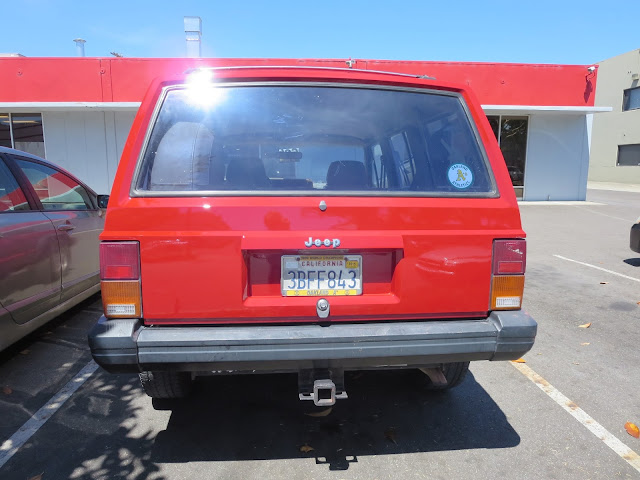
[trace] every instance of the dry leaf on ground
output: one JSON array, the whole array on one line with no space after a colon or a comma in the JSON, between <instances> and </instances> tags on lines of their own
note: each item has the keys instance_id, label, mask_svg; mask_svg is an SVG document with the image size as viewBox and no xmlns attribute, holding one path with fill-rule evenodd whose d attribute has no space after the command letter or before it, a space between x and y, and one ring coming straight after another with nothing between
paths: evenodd
<instances>
[{"instance_id":1,"label":"dry leaf on ground","mask_svg":"<svg viewBox=\"0 0 640 480\"><path fill-rule=\"evenodd\" d=\"M590 322L588 323L587 323L579 325L579 328L588 328L593 324Z\"/></svg>"},{"instance_id":2,"label":"dry leaf on ground","mask_svg":"<svg viewBox=\"0 0 640 480\"><path fill-rule=\"evenodd\" d=\"M601 285L607 284L610 282L600 282Z\"/></svg>"},{"instance_id":3,"label":"dry leaf on ground","mask_svg":"<svg viewBox=\"0 0 640 480\"><path fill-rule=\"evenodd\" d=\"M625 429L629 435L633 436L635 438L640 438L640 430L638 426L630 422L626 422L628 423L625 423Z\"/></svg>"},{"instance_id":4,"label":"dry leaf on ground","mask_svg":"<svg viewBox=\"0 0 640 480\"><path fill-rule=\"evenodd\" d=\"M516 360L512 360L513 363L526 363L526 360L522 359L524 358L520 358Z\"/></svg>"},{"instance_id":5,"label":"dry leaf on ground","mask_svg":"<svg viewBox=\"0 0 640 480\"><path fill-rule=\"evenodd\" d=\"M305 415L312 417L324 417L328 416L331 412L332 411L332 407L330 407L326 409L318 412L305 413Z\"/></svg>"},{"instance_id":6,"label":"dry leaf on ground","mask_svg":"<svg viewBox=\"0 0 640 480\"><path fill-rule=\"evenodd\" d=\"M10 395L14 392L13 391L10 387L6 386L4 386L2 390L2 392L6 395Z\"/></svg>"},{"instance_id":7,"label":"dry leaf on ground","mask_svg":"<svg viewBox=\"0 0 640 480\"><path fill-rule=\"evenodd\" d=\"M306 444L300 447L300 452L304 453L308 453L314 450L314 448Z\"/></svg>"},{"instance_id":8,"label":"dry leaf on ground","mask_svg":"<svg viewBox=\"0 0 640 480\"><path fill-rule=\"evenodd\" d=\"M392 427L387 429L384 433L385 437L388 441L392 442L397 445L396 438L396 432L395 428Z\"/></svg>"},{"instance_id":9,"label":"dry leaf on ground","mask_svg":"<svg viewBox=\"0 0 640 480\"><path fill-rule=\"evenodd\" d=\"M585 342L580 344L583 346L587 346L590 345L590 342Z\"/></svg>"},{"instance_id":10,"label":"dry leaf on ground","mask_svg":"<svg viewBox=\"0 0 640 480\"><path fill-rule=\"evenodd\" d=\"M43 476L43 473L40 474L32 477L28 480L41 480Z\"/></svg>"},{"instance_id":11,"label":"dry leaf on ground","mask_svg":"<svg viewBox=\"0 0 640 480\"><path fill-rule=\"evenodd\" d=\"M25 349L25 350L19 352L20 354L25 355L29 354L30 352L30 350L29 349Z\"/></svg>"}]
</instances>

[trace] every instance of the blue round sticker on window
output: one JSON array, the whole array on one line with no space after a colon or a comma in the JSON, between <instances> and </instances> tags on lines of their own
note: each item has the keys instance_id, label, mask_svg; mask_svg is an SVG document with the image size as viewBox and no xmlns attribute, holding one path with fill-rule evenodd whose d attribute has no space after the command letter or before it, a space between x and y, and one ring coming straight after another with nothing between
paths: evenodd
<instances>
[{"instance_id":1,"label":"blue round sticker on window","mask_svg":"<svg viewBox=\"0 0 640 480\"><path fill-rule=\"evenodd\" d=\"M454 164L449 168L448 173L448 178L450 183L455 187L459 189L465 189L469 187L473 182L473 174L469 167L463 164Z\"/></svg>"}]
</instances>

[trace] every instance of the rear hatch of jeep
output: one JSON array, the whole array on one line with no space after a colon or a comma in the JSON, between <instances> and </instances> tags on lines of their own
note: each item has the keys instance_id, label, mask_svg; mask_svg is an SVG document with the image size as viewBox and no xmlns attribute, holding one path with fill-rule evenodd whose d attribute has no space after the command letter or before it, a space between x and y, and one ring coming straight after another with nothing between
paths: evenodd
<instances>
[{"instance_id":1,"label":"rear hatch of jeep","mask_svg":"<svg viewBox=\"0 0 640 480\"><path fill-rule=\"evenodd\" d=\"M486 133L480 133L463 92L416 81L392 82L298 79L207 79L201 70L184 82L164 85L138 148L129 147L130 165L121 165L117 180L129 179L112 197L101 247L102 286L107 318L140 318L147 326L317 324L452 319L486 319L492 310L520 310L524 283L525 244L517 206L502 159L490 159Z\"/></svg>"}]
</instances>

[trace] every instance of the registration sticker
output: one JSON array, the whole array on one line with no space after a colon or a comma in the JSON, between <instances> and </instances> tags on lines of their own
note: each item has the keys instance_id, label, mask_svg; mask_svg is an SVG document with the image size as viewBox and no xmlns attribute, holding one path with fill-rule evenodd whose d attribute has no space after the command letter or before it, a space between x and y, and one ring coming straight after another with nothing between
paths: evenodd
<instances>
[{"instance_id":1,"label":"registration sticker","mask_svg":"<svg viewBox=\"0 0 640 480\"><path fill-rule=\"evenodd\" d=\"M455 187L459 189L465 189L469 187L473 182L473 174L470 168L463 164L459 163L451 166L448 171L448 179L451 184Z\"/></svg>"}]
</instances>

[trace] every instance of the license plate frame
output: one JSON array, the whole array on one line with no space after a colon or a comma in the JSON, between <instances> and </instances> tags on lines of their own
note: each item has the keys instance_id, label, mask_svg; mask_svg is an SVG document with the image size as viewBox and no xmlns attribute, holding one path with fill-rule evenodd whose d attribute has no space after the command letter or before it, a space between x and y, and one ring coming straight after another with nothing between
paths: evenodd
<instances>
[{"instance_id":1,"label":"license plate frame","mask_svg":"<svg viewBox=\"0 0 640 480\"><path fill-rule=\"evenodd\" d=\"M281 295L286 297L356 296L362 294L362 255L281 255ZM316 273L311 275L311 279L308 278L310 272ZM328 288L332 284L335 288ZM298 272L304 272L303 276ZM334 272L331 277L330 271Z\"/></svg>"}]
</instances>

